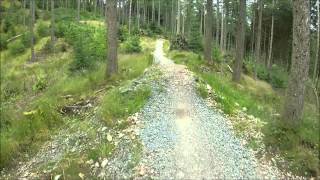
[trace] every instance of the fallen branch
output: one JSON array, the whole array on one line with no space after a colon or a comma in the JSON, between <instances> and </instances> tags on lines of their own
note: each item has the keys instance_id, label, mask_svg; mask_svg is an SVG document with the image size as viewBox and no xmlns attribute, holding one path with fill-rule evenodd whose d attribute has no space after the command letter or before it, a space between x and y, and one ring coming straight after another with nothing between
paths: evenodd
<instances>
[{"instance_id":1,"label":"fallen branch","mask_svg":"<svg viewBox=\"0 0 320 180\"><path fill-rule=\"evenodd\" d=\"M8 39L7 41L8 43L18 38L24 34L20 34L18 35L17 35Z\"/></svg>"},{"instance_id":2,"label":"fallen branch","mask_svg":"<svg viewBox=\"0 0 320 180\"><path fill-rule=\"evenodd\" d=\"M233 71L231 67L227 64L228 69L232 74L233 72Z\"/></svg>"}]
</instances>

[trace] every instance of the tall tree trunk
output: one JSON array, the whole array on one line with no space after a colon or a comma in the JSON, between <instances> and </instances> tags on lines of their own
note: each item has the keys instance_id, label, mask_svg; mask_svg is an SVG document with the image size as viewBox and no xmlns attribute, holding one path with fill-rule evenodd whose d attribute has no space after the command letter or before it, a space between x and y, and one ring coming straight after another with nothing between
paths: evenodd
<instances>
[{"instance_id":1,"label":"tall tree trunk","mask_svg":"<svg viewBox=\"0 0 320 180\"><path fill-rule=\"evenodd\" d=\"M206 12L207 10L206 16L205 37L204 54L204 59L209 62L211 63L212 61L212 54L211 56L212 50L212 18L213 13L212 4L213 6L212 0L207 0L206 7Z\"/></svg>"},{"instance_id":2,"label":"tall tree trunk","mask_svg":"<svg viewBox=\"0 0 320 180\"><path fill-rule=\"evenodd\" d=\"M80 4L80 0L77 0L77 20L79 23L80 19L80 6L81 8Z\"/></svg>"},{"instance_id":3,"label":"tall tree trunk","mask_svg":"<svg viewBox=\"0 0 320 180\"><path fill-rule=\"evenodd\" d=\"M160 0L159 0L158 7L158 20L157 18L158 23L158 27L160 27L160 23L161 13L161 5Z\"/></svg>"},{"instance_id":4,"label":"tall tree trunk","mask_svg":"<svg viewBox=\"0 0 320 180\"><path fill-rule=\"evenodd\" d=\"M172 2L171 17L171 21L172 35L174 35L176 30L175 25L175 17L176 17L175 13L174 9L175 11L175 6L174 2L176 1L172 0L174 1L170 1Z\"/></svg>"},{"instance_id":5,"label":"tall tree trunk","mask_svg":"<svg viewBox=\"0 0 320 180\"><path fill-rule=\"evenodd\" d=\"M35 56L34 45L35 41L34 32L35 16L35 0L30 0L30 11L31 19L30 24L31 40L31 61L34 62L36 57Z\"/></svg>"},{"instance_id":6,"label":"tall tree trunk","mask_svg":"<svg viewBox=\"0 0 320 180\"><path fill-rule=\"evenodd\" d=\"M275 0L272 0L272 17L271 28L270 32L271 31L270 37L269 48L269 52L268 56L267 67L270 68L272 64L271 60L272 58L273 42L274 26L274 12L275 4Z\"/></svg>"},{"instance_id":7,"label":"tall tree trunk","mask_svg":"<svg viewBox=\"0 0 320 180\"><path fill-rule=\"evenodd\" d=\"M318 15L317 13L318 18L318 22L317 39L317 46L316 55L314 67L313 72L313 80L316 84L318 78L319 78L317 74L319 74L316 72L320 70L318 68L318 63L320 63L320 57L319 53L320 45L320 0L317 1L318 5L317 3L318 9Z\"/></svg>"},{"instance_id":8,"label":"tall tree trunk","mask_svg":"<svg viewBox=\"0 0 320 180\"><path fill-rule=\"evenodd\" d=\"M25 27L26 25L26 11L25 13L26 9L26 1L28 0L23 0L23 23ZM0 0L0 1L1 1L2 0Z\"/></svg>"},{"instance_id":9,"label":"tall tree trunk","mask_svg":"<svg viewBox=\"0 0 320 180\"><path fill-rule=\"evenodd\" d=\"M310 22L310 18L309 1L303 0L293 0L293 23L292 62L289 81L288 86L286 93L286 97L284 105L284 110L282 115L282 119L286 124L294 127L298 125L301 120L303 112L304 102L305 88L305 84L308 78L309 63L310 55Z\"/></svg>"},{"instance_id":10,"label":"tall tree trunk","mask_svg":"<svg viewBox=\"0 0 320 180\"><path fill-rule=\"evenodd\" d=\"M55 30L55 21L54 10L55 6L54 4L54 0L51 0L51 46L54 54L55 50L55 32L54 34Z\"/></svg>"},{"instance_id":11,"label":"tall tree trunk","mask_svg":"<svg viewBox=\"0 0 320 180\"><path fill-rule=\"evenodd\" d=\"M180 12L181 10L180 7L181 9L180 4L180 0L176 0L178 1L177 4L178 2L177 9L178 7L177 12L177 27L176 34L178 34L179 36L180 32Z\"/></svg>"},{"instance_id":12,"label":"tall tree trunk","mask_svg":"<svg viewBox=\"0 0 320 180\"><path fill-rule=\"evenodd\" d=\"M156 22L155 21L155 2L154 1L156 0L152 0L152 23Z\"/></svg>"},{"instance_id":13,"label":"tall tree trunk","mask_svg":"<svg viewBox=\"0 0 320 180\"><path fill-rule=\"evenodd\" d=\"M246 0L240 0L239 15L237 26L236 46L236 59L233 70L232 80L237 83L240 82L241 75L242 69L242 65L244 56L245 36L245 31L246 13Z\"/></svg>"},{"instance_id":14,"label":"tall tree trunk","mask_svg":"<svg viewBox=\"0 0 320 180\"><path fill-rule=\"evenodd\" d=\"M223 7L222 6L221 13L221 26L220 41L220 50L224 51L223 50L224 42L223 43L224 38L223 40L224 34L224 11L225 11Z\"/></svg>"},{"instance_id":15,"label":"tall tree trunk","mask_svg":"<svg viewBox=\"0 0 320 180\"><path fill-rule=\"evenodd\" d=\"M117 73L118 69L117 51L118 41L118 33L117 14L117 0L108 0L106 4L107 9L106 12L107 16L106 18L108 30L107 31L107 42L108 46L107 51L107 65L106 76L109 77L114 74Z\"/></svg>"},{"instance_id":16,"label":"tall tree trunk","mask_svg":"<svg viewBox=\"0 0 320 180\"><path fill-rule=\"evenodd\" d=\"M255 6L254 4L253 10L252 21L252 29L251 44L251 52L253 56L255 52L254 51L255 34L255 25L256 17L255 13L256 15L255 10L256 9ZM252 2L255 4L255 0Z\"/></svg>"},{"instance_id":17,"label":"tall tree trunk","mask_svg":"<svg viewBox=\"0 0 320 180\"><path fill-rule=\"evenodd\" d=\"M94 5L94 16L96 16L97 6L97 1L99 0L95 0L93 1ZM66 2L67 2L67 1L66 0Z\"/></svg>"},{"instance_id":18,"label":"tall tree trunk","mask_svg":"<svg viewBox=\"0 0 320 180\"><path fill-rule=\"evenodd\" d=\"M261 57L261 52L260 54L261 48L261 43L262 27L262 18L263 4L263 0L259 0L259 13L258 18L259 18L258 22L257 37L255 47L255 78L257 78L257 63L261 61L260 59Z\"/></svg>"},{"instance_id":19,"label":"tall tree trunk","mask_svg":"<svg viewBox=\"0 0 320 180\"><path fill-rule=\"evenodd\" d=\"M131 33L131 20L132 16L131 18L132 10L132 0L129 0L129 24L128 22L129 26L129 36Z\"/></svg>"},{"instance_id":20,"label":"tall tree trunk","mask_svg":"<svg viewBox=\"0 0 320 180\"><path fill-rule=\"evenodd\" d=\"M216 20L217 18L216 23L216 31L215 35L216 39L216 45L218 48L219 43L220 31L219 33L220 29L220 11L219 13L220 9L220 4L219 0L217 0L217 15Z\"/></svg>"},{"instance_id":21,"label":"tall tree trunk","mask_svg":"<svg viewBox=\"0 0 320 180\"><path fill-rule=\"evenodd\" d=\"M139 0L137 0L136 4L137 3L136 5L137 7L137 26L139 31L140 29L140 5Z\"/></svg>"}]
</instances>

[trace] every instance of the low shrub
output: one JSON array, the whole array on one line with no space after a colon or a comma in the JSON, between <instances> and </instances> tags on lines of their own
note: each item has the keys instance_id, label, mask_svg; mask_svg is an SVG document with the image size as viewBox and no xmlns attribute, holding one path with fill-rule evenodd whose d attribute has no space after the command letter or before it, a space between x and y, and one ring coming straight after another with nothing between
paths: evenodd
<instances>
[{"instance_id":1,"label":"low shrub","mask_svg":"<svg viewBox=\"0 0 320 180\"><path fill-rule=\"evenodd\" d=\"M222 62L223 58L223 56L219 48L215 47L213 47L212 51L212 55L213 61L220 63Z\"/></svg>"},{"instance_id":2,"label":"low shrub","mask_svg":"<svg viewBox=\"0 0 320 180\"><path fill-rule=\"evenodd\" d=\"M138 36L131 36L125 41L124 46L124 51L127 53L136 53L141 52L142 46L141 48L140 41L140 37Z\"/></svg>"},{"instance_id":3,"label":"low shrub","mask_svg":"<svg viewBox=\"0 0 320 180\"><path fill-rule=\"evenodd\" d=\"M117 124L117 120L120 118L125 118L129 116L131 114L139 110L144 104L151 93L150 87L146 86L145 86L143 87L142 87L137 90L131 90L126 92L122 92L118 89L111 90L104 98L103 101L101 108L101 113L100 113L102 118L105 122L107 126L112 127L113 127Z\"/></svg>"},{"instance_id":4,"label":"low shrub","mask_svg":"<svg viewBox=\"0 0 320 180\"><path fill-rule=\"evenodd\" d=\"M70 22L63 22L58 24L59 29L58 36L64 37L68 43L74 47L74 52L75 58L73 62L71 63L70 70L73 71L83 70L93 68L97 61L105 60L106 56L106 37L105 28L92 26Z\"/></svg>"},{"instance_id":5,"label":"low shrub","mask_svg":"<svg viewBox=\"0 0 320 180\"><path fill-rule=\"evenodd\" d=\"M129 32L127 26L123 25L124 26L120 26L118 32L119 36L119 40L122 42L126 41L129 36Z\"/></svg>"},{"instance_id":6,"label":"low shrub","mask_svg":"<svg viewBox=\"0 0 320 180\"><path fill-rule=\"evenodd\" d=\"M8 44L8 48L10 52L10 54L14 55L23 53L24 52L26 48L24 44L23 44L21 40L16 40Z\"/></svg>"},{"instance_id":7,"label":"low shrub","mask_svg":"<svg viewBox=\"0 0 320 180\"><path fill-rule=\"evenodd\" d=\"M37 28L36 30L39 36L42 37L48 36L50 34L49 27L47 24L42 21L41 21L37 24Z\"/></svg>"},{"instance_id":8,"label":"low shrub","mask_svg":"<svg viewBox=\"0 0 320 180\"><path fill-rule=\"evenodd\" d=\"M31 36L32 36L30 32L28 32L30 31L26 32L22 35L21 40L22 44L26 47L30 47L31 45ZM34 37L34 41L36 42L38 38L35 36Z\"/></svg>"},{"instance_id":9,"label":"low shrub","mask_svg":"<svg viewBox=\"0 0 320 180\"><path fill-rule=\"evenodd\" d=\"M7 48L8 43L7 42L8 36L6 34L2 33L0 37L0 50L3 50Z\"/></svg>"}]
</instances>

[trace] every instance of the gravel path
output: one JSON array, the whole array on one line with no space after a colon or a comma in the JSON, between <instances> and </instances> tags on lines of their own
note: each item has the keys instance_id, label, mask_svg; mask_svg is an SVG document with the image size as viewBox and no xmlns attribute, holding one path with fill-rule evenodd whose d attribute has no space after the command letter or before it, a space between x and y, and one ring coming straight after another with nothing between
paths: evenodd
<instances>
[{"instance_id":1,"label":"gravel path","mask_svg":"<svg viewBox=\"0 0 320 180\"><path fill-rule=\"evenodd\" d=\"M195 87L195 81L191 72L187 70L185 66L175 64L163 55L163 40L158 40L155 53L154 52L155 61L163 73L163 82L164 86L161 92L155 93L150 100L142 110L140 118L142 122L140 133L140 137L144 146L143 154L139 171L141 176L146 177L146 176L157 179L201 179L216 178L236 179L276 178L272 172L262 173L267 175L260 177L261 173L258 169L259 165L252 152L241 145L240 140L236 138L223 115L208 106L204 100L197 93Z\"/></svg>"}]
</instances>

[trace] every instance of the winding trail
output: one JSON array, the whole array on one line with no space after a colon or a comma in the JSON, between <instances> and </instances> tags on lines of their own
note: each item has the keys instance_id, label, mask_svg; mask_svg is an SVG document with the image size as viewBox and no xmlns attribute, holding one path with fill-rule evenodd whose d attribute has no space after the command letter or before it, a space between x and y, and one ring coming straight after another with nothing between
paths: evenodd
<instances>
[{"instance_id":1,"label":"winding trail","mask_svg":"<svg viewBox=\"0 0 320 180\"><path fill-rule=\"evenodd\" d=\"M261 173L258 167L258 162L255 158L252 152L241 145L240 140L236 138L222 114L207 105L207 104L197 93L195 87L196 86L195 79L191 72L187 70L185 66L176 64L165 56L163 50L163 41L158 39L154 56L155 62L163 73L163 79L164 83L162 91L154 94L141 112L141 118L142 123L140 131L140 137L144 146L143 155L140 164L147 175L146 176L157 179L201 179L224 178L228 179L243 178L247 179L266 178L275 178L275 174L268 172Z\"/></svg>"}]
</instances>

